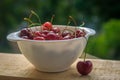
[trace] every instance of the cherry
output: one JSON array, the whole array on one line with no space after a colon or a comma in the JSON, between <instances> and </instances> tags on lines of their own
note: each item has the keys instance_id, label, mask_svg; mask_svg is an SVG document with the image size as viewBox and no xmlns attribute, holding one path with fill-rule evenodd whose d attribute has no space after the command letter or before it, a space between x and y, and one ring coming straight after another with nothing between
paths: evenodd
<instances>
[{"instance_id":1,"label":"cherry","mask_svg":"<svg viewBox=\"0 0 120 80\"><path fill-rule=\"evenodd\" d=\"M85 30L83 28L81 33L80 33L83 38L86 34Z\"/></svg>"},{"instance_id":2,"label":"cherry","mask_svg":"<svg viewBox=\"0 0 120 80\"><path fill-rule=\"evenodd\" d=\"M58 35L52 32L49 32L46 36L46 40L57 40L58 36Z\"/></svg>"},{"instance_id":3,"label":"cherry","mask_svg":"<svg viewBox=\"0 0 120 80\"><path fill-rule=\"evenodd\" d=\"M23 36L28 36L29 34L29 30L27 29L22 29L20 32L20 34L21 38Z\"/></svg>"},{"instance_id":4,"label":"cherry","mask_svg":"<svg viewBox=\"0 0 120 80\"><path fill-rule=\"evenodd\" d=\"M79 61L77 64L77 70L80 74L85 75L87 75L92 71L93 65L91 61Z\"/></svg>"},{"instance_id":5,"label":"cherry","mask_svg":"<svg viewBox=\"0 0 120 80\"><path fill-rule=\"evenodd\" d=\"M71 35L70 31L66 30L63 32L62 33L63 38L64 37L68 35Z\"/></svg>"},{"instance_id":6,"label":"cherry","mask_svg":"<svg viewBox=\"0 0 120 80\"><path fill-rule=\"evenodd\" d=\"M20 31L20 37L23 37L23 35L25 40L26 38L29 39L33 39L33 35L32 31L31 31L28 29L24 29ZM26 37L24 36L28 36L28 38Z\"/></svg>"},{"instance_id":7,"label":"cherry","mask_svg":"<svg viewBox=\"0 0 120 80\"><path fill-rule=\"evenodd\" d=\"M50 32L47 30L43 30L42 33L46 35Z\"/></svg>"},{"instance_id":8,"label":"cherry","mask_svg":"<svg viewBox=\"0 0 120 80\"><path fill-rule=\"evenodd\" d=\"M46 38L46 35L42 33L41 36L42 37Z\"/></svg>"},{"instance_id":9,"label":"cherry","mask_svg":"<svg viewBox=\"0 0 120 80\"><path fill-rule=\"evenodd\" d=\"M28 35L28 38L32 40L34 38L34 34L31 30Z\"/></svg>"},{"instance_id":10,"label":"cherry","mask_svg":"<svg viewBox=\"0 0 120 80\"><path fill-rule=\"evenodd\" d=\"M34 36L41 36L41 32L39 31L35 31L34 34Z\"/></svg>"},{"instance_id":11,"label":"cherry","mask_svg":"<svg viewBox=\"0 0 120 80\"><path fill-rule=\"evenodd\" d=\"M74 39L76 37L76 38L80 37L84 37L86 34L84 30L82 29L80 30L78 29L73 33L74 37L73 35ZM74 35L76 34L76 36ZM75 32L76 32L76 33L75 33Z\"/></svg>"},{"instance_id":12,"label":"cherry","mask_svg":"<svg viewBox=\"0 0 120 80\"><path fill-rule=\"evenodd\" d=\"M43 26L42 25L42 30L48 30L48 28Z\"/></svg>"},{"instance_id":13,"label":"cherry","mask_svg":"<svg viewBox=\"0 0 120 80\"><path fill-rule=\"evenodd\" d=\"M54 33L59 33L60 32L60 28L58 27L53 27L52 30Z\"/></svg>"},{"instance_id":14,"label":"cherry","mask_svg":"<svg viewBox=\"0 0 120 80\"><path fill-rule=\"evenodd\" d=\"M33 40L45 40L45 38L43 37L34 37Z\"/></svg>"},{"instance_id":15,"label":"cherry","mask_svg":"<svg viewBox=\"0 0 120 80\"><path fill-rule=\"evenodd\" d=\"M52 23L50 22L45 22L43 25L43 30L51 30L52 28Z\"/></svg>"},{"instance_id":16,"label":"cherry","mask_svg":"<svg viewBox=\"0 0 120 80\"><path fill-rule=\"evenodd\" d=\"M61 34L57 33L55 33L56 35L56 39L59 40L63 40L63 36L62 38Z\"/></svg>"},{"instance_id":17,"label":"cherry","mask_svg":"<svg viewBox=\"0 0 120 80\"><path fill-rule=\"evenodd\" d=\"M64 41L66 39L70 39L73 38L69 35L67 35L63 37Z\"/></svg>"},{"instance_id":18,"label":"cherry","mask_svg":"<svg viewBox=\"0 0 120 80\"><path fill-rule=\"evenodd\" d=\"M81 34L82 32L80 30L76 30L76 36L77 38L83 36ZM75 33L74 32L74 34L75 34Z\"/></svg>"}]
</instances>

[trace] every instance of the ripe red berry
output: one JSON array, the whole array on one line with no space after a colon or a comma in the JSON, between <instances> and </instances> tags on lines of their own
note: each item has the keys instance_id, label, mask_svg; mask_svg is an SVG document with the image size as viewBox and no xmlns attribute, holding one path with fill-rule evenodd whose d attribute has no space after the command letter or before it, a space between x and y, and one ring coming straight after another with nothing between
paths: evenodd
<instances>
[{"instance_id":1,"label":"ripe red berry","mask_svg":"<svg viewBox=\"0 0 120 80\"><path fill-rule=\"evenodd\" d=\"M34 34L34 36L41 36L41 32L39 31L35 31Z\"/></svg>"},{"instance_id":2,"label":"ripe red berry","mask_svg":"<svg viewBox=\"0 0 120 80\"><path fill-rule=\"evenodd\" d=\"M52 23L50 22L45 22L43 25L43 30L51 30L52 28Z\"/></svg>"},{"instance_id":3,"label":"ripe red berry","mask_svg":"<svg viewBox=\"0 0 120 80\"><path fill-rule=\"evenodd\" d=\"M54 33L59 33L60 32L60 28L58 27L53 27L52 30Z\"/></svg>"},{"instance_id":4,"label":"ripe red berry","mask_svg":"<svg viewBox=\"0 0 120 80\"><path fill-rule=\"evenodd\" d=\"M62 32L62 36L64 37L68 35L71 35L70 31L69 31L65 30L67 31Z\"/></svg>"},{"instance_id":5,"label":"ripe red berry","mask_svg":"<svg viewBox=\"0 0 120 80\"><path fill-rule=\"evenodd\" d=\"M80 61L78 62L76 67L78 72L83 75L87 75L92 71L93 65L91 61Z\"/></svg>"},{"instance_id":6,"label":"ripe red berry","mask_svg":"<svg viewBox=\"0 0 120 80\"><path fill-rule=\"evenodd\" d=\"M49 32L46 36L46 40L57 40L58 37L57 36L54 32Z\"/></svg>"},{"instance_id":7,"label":"ripe red berry","mask_svg":"<svg viewBox=\"0 0 120 80\"><path fill-rule=\"evenodd\" d=\"M45 40L45 38L43 37L34 37L33 40Z\"/></svg>"},{"instance_id":8,"label":"ripe red berry","mask_svg":"<svg viewBox=\"0 0 120 80\"><path fill-rule=\"evenodd\" d=\"M43 30L42 33L46 35L51 31L46 30Z\"/></svg>"},{"instance_id":9,"label":"ripe red berry","mask_svg":"<svg viewBox=\"0 0 120 80\"><path fill-rule=\"evenodd\" d=\"M64 40L73 38L69 35L67 35L63 37Z\"/></svg>"},{"instance_id":10,"label":"ripe red berry","mask_svg":"<svg viewBox=\"0 0 120 80\"><path fill-rule=\"evenodd\" d=\"M20 32L20 36L22 37L23 36L28 36L30 31L27 29L22 29Z\"/></svg>"}]
</instances>

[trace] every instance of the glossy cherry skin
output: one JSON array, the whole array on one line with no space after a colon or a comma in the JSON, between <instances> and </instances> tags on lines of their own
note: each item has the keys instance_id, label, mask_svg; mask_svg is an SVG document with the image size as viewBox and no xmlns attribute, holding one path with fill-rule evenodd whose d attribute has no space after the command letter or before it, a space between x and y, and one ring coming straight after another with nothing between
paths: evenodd
<instances>
[{"instance_id":1,"label":"glossy cherry skin","mask_svg":"<svg viewBox=\"0 0 120 80\"><path fill-rule=\"evenodd\" d=\"M52 30L54 33L59 33L60 32L60 28L58 27L53 27Z\"/></svg>"},{"instance_id":2,"label":"glossy cherry skin","mask_svg":"<svg viewBox=\"0 0 120 80\"><path fill-rule=\"evenodd\" d=\"M45 22L43 25L43 30L51 30L52 28L52 23L50 22Z\"/></svg>"},{"instance_id":3,"label":"glossy cherry skin","mask_svg":"<svg viewBox=\"0 0 120 80\"><path fill-rule=\"evenodd\" d=\"M30 31L27 29L22 29L20 32L20 36L28 36Z\"/></svg>"},{"instance_id":4,"label":"glossy cherry skin","mask_svg":"<svg viewBox=\"0 0 120 80\"><path fill-rule=\"evenodd\" d=\"M44 39L46 38L42 37L37 36L39 37L34 37L33 40L46 40Z\"/></svg>"},{"instance_id":5,"label":"glossy cherry skin","mask_svg":"<svg viewBox=\"0 0 120 80\"><path fill-rule=\"evenodd\" d=\"M46 36L46 40L57 40L58 36L58 35L53 32L49 32Z\"/></svg>"},{"instance_id":6,"label":"glossy cherry skin","mask_svg":"<svg viewBox=\"0 0 120 80\"><path fill-rule=\"evenodd\" d=\"M63 37L64 40L73 38L69 35L67 35Z\"/></svg>"},{"instance_id":7,"label":"glossy cherry skin","mask_svg":"<svg viewBox=\"0 0 120 80\"><path fill-rule=\"evenodd\" d=\"M34 34L34 36L41 36L41 32L39 31L35 31Z\"/></svg>"},{"instance_id":8,"label":"glossy cherry skin","mask_svg":"<svg viewBox=\"0 0 120 80\"><path fill-rule=\"evenodd\" d=\"M63 32L62 33L63 38L64 37L68 35L71 35L70 31L65 31Z\"/></svg>"},{"instance_id":9,"label":"glossy cherry skin","mask_svg":"<svg viewBox=\"0 0 120 80\"><path fill-rule=\"evenodd\" d=\"M46 30L43 30L42 33L46 35L51 31Z\"/></svg>"},{"instance_id":10,"label":"glossy cherry skin","mask_svg":"<svg viewBox=\"0 0 120 80\"><path fill-rule=\"evenodd\" d=\"M80 61L78 62L76 67L78 72L82 75L87 75L92 71L93 65L91 61Z\"/></svg>"}]
</instances>

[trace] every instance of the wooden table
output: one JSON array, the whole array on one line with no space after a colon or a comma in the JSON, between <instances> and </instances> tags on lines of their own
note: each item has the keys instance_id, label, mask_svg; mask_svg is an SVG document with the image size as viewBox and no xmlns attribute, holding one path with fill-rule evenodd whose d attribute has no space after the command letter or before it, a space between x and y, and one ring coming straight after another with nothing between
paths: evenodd
<instances>
[{"instance_id":1,"label":"wooden table","mask_svg":"<svg viewBox=\"0 0 120 80\"><path fill-rule=\"evenodd\" d=\"M22 54L8 54L0 53L0 80L120 80L120 61L107 60L97 59L88 59L91 60L93 63L94 67L91 73L87 76L82 76L77 72L76 67L76 63L82 59L75 60L77 61L73 64L72 65L70 69L66 71L57 73L48 73L37 71L32 64L30 64Z\"/></svg>"}]
</instances>

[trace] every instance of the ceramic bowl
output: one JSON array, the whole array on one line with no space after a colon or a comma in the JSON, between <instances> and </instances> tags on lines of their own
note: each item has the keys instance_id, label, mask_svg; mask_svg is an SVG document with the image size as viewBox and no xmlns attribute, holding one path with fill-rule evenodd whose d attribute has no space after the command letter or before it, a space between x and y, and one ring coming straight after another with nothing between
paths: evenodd
<instances>
[{"instance_id":1,"label":"ceramic bowl","mask_svg":"<svg viewBox=\"0 0 120 80\"><path fill-rule=\"evenodd\" d=\"M72 63L76 61L75 60L83 53L83 49L84 50L89 37L90 36L95 34L95 31L92 29L83 27L79 27L79 28L84 29L86 33L85 37L76 38L72 39L64 40L47 40L43 41L31 40L20 38L19 35L20 31L14 32L8 35L7 38L10 41L17 42L17 43L22 54L27 58L29 62L33 64L37 70L45 72L58 72L63 71L69 69ZM67 26L61 25L52 25L55 27L60 27L58 28L62 29ZM69 29L74 29L76 28L72 26L69 26ZM33 30L35 30L35 27L30 28Z\"/></svg>"}]
</instances>

